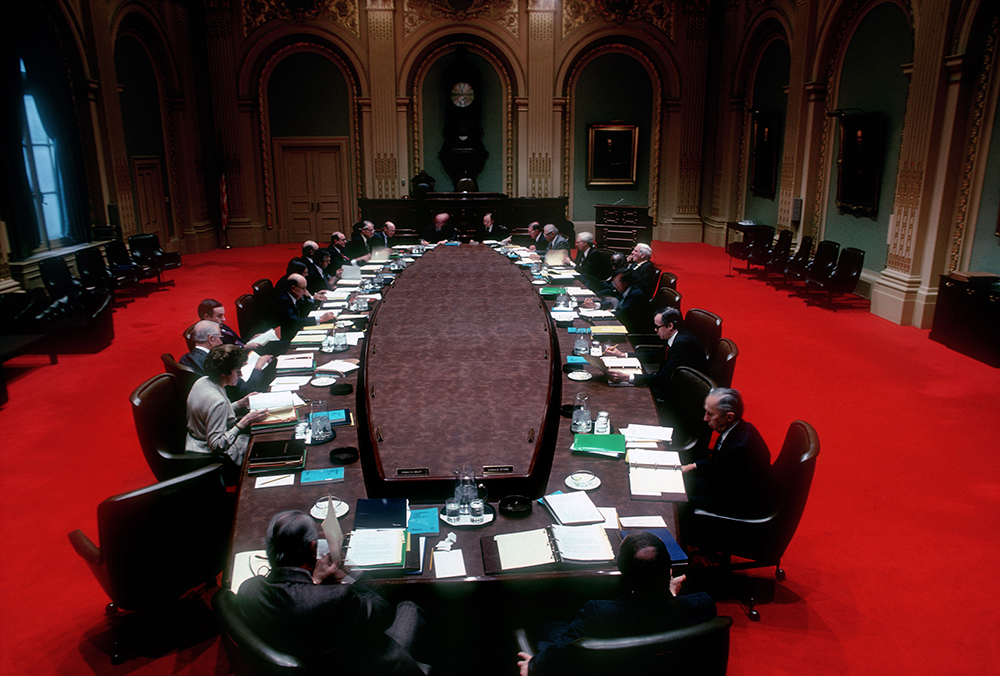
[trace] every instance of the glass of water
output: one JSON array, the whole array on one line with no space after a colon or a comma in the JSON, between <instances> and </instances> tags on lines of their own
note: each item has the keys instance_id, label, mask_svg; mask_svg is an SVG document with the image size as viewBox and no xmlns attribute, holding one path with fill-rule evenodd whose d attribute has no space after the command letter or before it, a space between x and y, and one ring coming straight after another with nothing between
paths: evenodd
<instances>
[{"instance_id":1,"label":"glass of water","mask_svg":"<svg viewBox=\"0 0 1000 676\"><path fill-rule=\"evenodd\" d=\"M470 517L473 524L481 524L484 522L485 504L482 499L476 498L470 502Z\"/></svg>"},{"instance_id":2,"label":"glass of water","mask_svg":"<svg viewBox=\"0 0 1000 676\"><path fill-rule=\"evenodd\" d=\"M453 524L457 524L460 519L460 508L458 499L454 498L448 498L445 502L445 516L448 523Z\"/></svg>"}]
</instances>

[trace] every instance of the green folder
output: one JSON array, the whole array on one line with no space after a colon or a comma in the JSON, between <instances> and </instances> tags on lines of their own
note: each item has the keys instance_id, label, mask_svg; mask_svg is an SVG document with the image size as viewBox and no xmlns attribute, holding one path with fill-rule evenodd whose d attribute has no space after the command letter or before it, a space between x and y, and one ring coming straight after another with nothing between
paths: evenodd
<instances>
[{"instance_id":1,"label":"green folder","mask_svg":"<svg viewBox=\"0 0 1000 676\"><path fill-rule=\"evenodd\" d=\"M540 295L547 296L556 296L562 293L566 293L566 287L562 287L544 286L539 291Z\"/></svg>"},{"instance_id":2,"label":"green folder","mask_svg":"<svg viewBox=\"0 0 1000 676\"><path fill-rule=\"evenodd\" d=\"M604 456L621 457L626 451L625 437L620 434L599 435L595 434L576 434L571 449L575 453L590 453Z\"/></svg>"}]
</instances>

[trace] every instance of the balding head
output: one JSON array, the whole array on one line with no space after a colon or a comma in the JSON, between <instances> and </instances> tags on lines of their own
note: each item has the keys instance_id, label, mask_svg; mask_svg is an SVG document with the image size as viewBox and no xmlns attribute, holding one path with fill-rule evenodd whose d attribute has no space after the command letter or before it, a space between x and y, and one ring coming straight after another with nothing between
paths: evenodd
<instances>
[{"instance_id":1,"label":"balding head","mask_svg":"<svg viewBox=\"0 0 1000 676\"><path fill-rule=\"evenodd\" d=\"M320 247L316 242L311 240L308 240L303 243L302 250L302 256L312 256L310 255Z\"/></svg>"}]
</instances>

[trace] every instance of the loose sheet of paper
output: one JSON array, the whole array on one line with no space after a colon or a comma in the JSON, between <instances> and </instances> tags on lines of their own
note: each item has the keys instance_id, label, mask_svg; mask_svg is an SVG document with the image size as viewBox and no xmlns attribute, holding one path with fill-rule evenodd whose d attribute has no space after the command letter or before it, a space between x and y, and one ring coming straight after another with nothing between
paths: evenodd
<instances>
[{"instance_id":1,"label":"loose sheet of paper","mask_svg":"<svg viewBox=\"0 0 1000 676\"><path fill-rule=\"evenodd\" d=\"M347 564L358 566L373 566L395 564L401 563L404 533L404 529L360 529L352 532L347 555Z\"/></svg>"},{"instance_id":2,"label":"loose sheet of paper","mask_svg":"<svg viewBox=\"0 0 1000 676\"><path fill-rule=\"evenodd\" d=\"M529 531L503 534L494 536L500 557L501 569L508 570L547 564L555 561L547 529L537 529Z\"/></svg>"},{"instance_id":3,"label":"loose sheet of paper","mask_svg":"<svg viewBox=\"0 0 1000 676\"><path fill-rule=\"evenodd\" d=\"M658 515L653 515L649 516L620 517L621 529L642 528L667 528L666 524L662 516Z\"/></svg>"},{"instance_id":4,"label":"loose sheet of paper","mask_svg":"<svg viewBox=\"0 0 1000 676\"><path fill-rule=\"evenodd\" d=\"M465 577L467 574L463 555L461 549L456 549L449 551L444 551L438 550L433 552L434 562L434 569L436 578Z\"/></svg>"}]
</instances>

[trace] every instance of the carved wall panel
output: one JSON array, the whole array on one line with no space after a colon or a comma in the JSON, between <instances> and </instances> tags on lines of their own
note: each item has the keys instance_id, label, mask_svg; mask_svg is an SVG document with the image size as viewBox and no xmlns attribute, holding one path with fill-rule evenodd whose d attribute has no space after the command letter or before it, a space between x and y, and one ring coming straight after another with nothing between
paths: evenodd
<instances>
[{"instance_id":1,"label":"carved wall panel","mask_svg":"<svg viewBox=\"0 0 1000 676\"><path fill-rule=\"evenodd\" d=\"M403 7L404 36L409 36L414 30L431 21L442 19L458 21L467 21L473 19L489 21L497 24L517 39L519 32L518 0L404 0Z\"/></svg>"},{"instance_id":2,"label":"carved wall panel","mask_svg":"<svg viewBox=\"0 0 1000 676\"><path fill-rule=\"evenodd\" d=\"M286 0L242 0L243 25L244 37L260 26L272 20L280 20L301 22L314 20L322 18L342 26L355 36L359 38L359 13L358 0L297 0L293 3Z\"/></svg>"}]
</instances>

